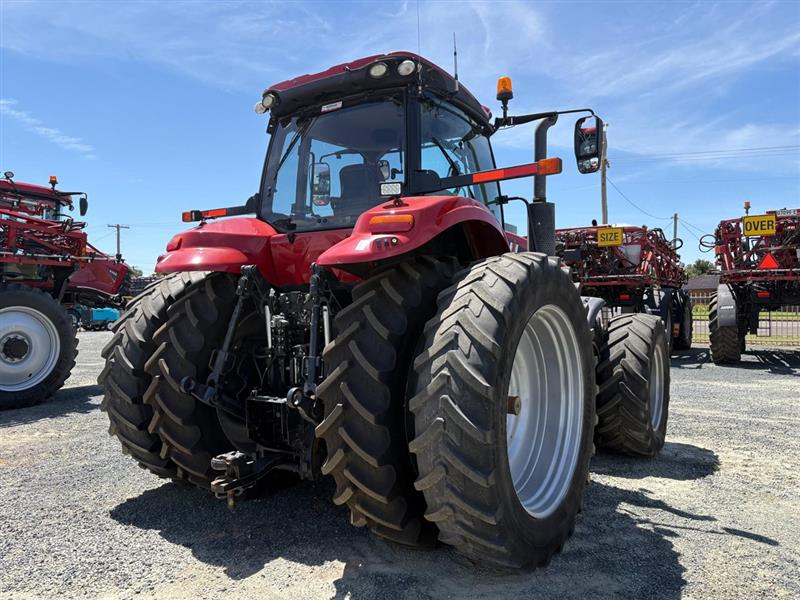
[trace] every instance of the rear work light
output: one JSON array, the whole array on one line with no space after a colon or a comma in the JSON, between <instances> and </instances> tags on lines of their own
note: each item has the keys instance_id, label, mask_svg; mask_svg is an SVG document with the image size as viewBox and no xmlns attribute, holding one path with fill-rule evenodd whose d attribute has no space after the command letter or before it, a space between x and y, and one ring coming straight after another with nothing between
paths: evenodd
<instances>
[{"instance_id":1,"label":"rear work light","mask_svg":"<svg viewBox=\"0 0 800 600\"><path fill-rule=\"evenodd\" d=\"M369 221L369 229L371 233L393 233L406 232L412 229L414 225L414 219L413 215L407 214L388 214L386 215L380 215L372 216Z\"/></svg>"}]
</instances>

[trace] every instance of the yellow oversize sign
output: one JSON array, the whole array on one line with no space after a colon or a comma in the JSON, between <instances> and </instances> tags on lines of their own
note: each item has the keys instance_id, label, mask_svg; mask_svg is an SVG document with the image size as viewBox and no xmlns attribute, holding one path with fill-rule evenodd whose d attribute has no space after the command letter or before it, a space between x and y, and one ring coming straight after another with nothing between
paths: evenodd
<instances>
[{"instance_id":1,"label":"yellow oversize sign","mask_svg":"<svg viewBox=\"0 0 800 600\"><path fill-rule=\"evenodd\" d=\"M774 235L776 231L776 215L754 215L752 216L746 216L742 218L744 236L751 236Z\"/></svg>"},{"instance_id":2,"label":"yellow oversize sign","mask_svg":"<svg viewBox=\"0 0 800 600\"><path fill-rule=\"evenodd\" d=\"M597 242L598 246L620 246L623 242L623 228L601 228L597 230Z\"/></svg>"}]
</instances>

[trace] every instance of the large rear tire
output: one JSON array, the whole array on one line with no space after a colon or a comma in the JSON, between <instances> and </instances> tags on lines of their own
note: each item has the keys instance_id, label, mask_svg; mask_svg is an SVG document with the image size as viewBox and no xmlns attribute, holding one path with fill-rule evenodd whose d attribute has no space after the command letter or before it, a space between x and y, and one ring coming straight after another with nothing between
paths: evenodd
<instances>
[{"instance_id":1,"label":"large rear tire","mask_svg":"<svg viewBox=\"0 0 800 600\"><path fill-rule=\"evenodd\" d=\"M146 362L155 351L157 346L153 338L155 333L167 320L167 309L178 298L185 293L188 287L203 279L205 273L194 272L171 274L151 285L129 303L127 308L116 322L112 330L114 334L101 353L106 363L97 381L105 390L101 409L107 413L110 422L109 433L120 441L124 453L129 454L140 466L162 477L176 477L175 466L170 459L162 455L162 442L156 433L150 430L154 409L142 399L152 381L152 377L144 371Z\"/></svg>"},{"instance_id":2,"label":"large rear tire","mask_svg":"<svg viewBox=\"0 0 800 600\"><path fill-rule=\"evenodd\" d=\"M70 318L65 308L50 295L38 289L12 283L0 285L0 410L25 407L44 401L63 386L75 364L78 340Z\"/></svg>"},{"instance_id":3,"label":"large rear tire","mask_svg":"<svg viewBox=\"0 0 800 600\"><path fill-rule=\"evenodd\" d=\"M149 427L150 431L157 433L162 442L161 458L172 460L176 468L175 477L207 489L217 473L211 469L210 463L213 456L233 450L233 445L223 432L217 411L182 391L181 382L187 376L204 383L208 374L212 351L220 347L236 301L235 290L236 278L226 273L208 273L192 283L167 306L167 319L153 334L155 350L145 363L145 371L152 379L142 398L153 408L153 418Z\"/></svg>"},{"instance_id":4,"label":"large rear tire","mask_svg":"<svg viewBox=\"0 0 800 600\"><path fill-rule=\"evenodd\" d=\"M561 269L559 260L539 253L504 254L476 264L457 275L457 283L439 295L437 315L427 324L423 348L415 360L409 406L414 415L415 437L409 446L417 461L419 476L414 486L423 492L428 506L425 517L439 526L441 539L476 562L508 568L523 568L544 565L572 533L586 483L592 448L595 388L592 342L584 308L570 275Z\"/></svg>"},{"instance_id":5,"label":"large rear tire","mask_svg":"<svg viewBox=\"0 0 800 600\"><path fill-rule=\"evenodd\" d=\"M454 269L450 261L420 258L389 268L353 288L353 302L335 317L336 338L324 349L324 360L329 374L316 391L325 404L325 418L315 431L325 442L328 456L322 468L322 473L332 475L337 485L333 502L348 505L353 525L367 526L376 534L394 541L407 544L433 542L436 538L435 526L423 519L425 502L421 493L414 489L415 473L408 450L406 392L409 371L415 348L426 322L436 311L436 295L451 282Z\"/></svg>"},{"instance_id":6,"label":"large rear tire","mask_svg":"<svg viewBox=\"0 0 800 600\"><path fill-rule=\"evenodd\" d=\"M600 352L597 374L599 390L597 401L598 423L595 438L600 448L634 456L652 457L663 447L668 417L670 377L669 372L670 365L662 320L654 315L626 314L611 319Z\"/></svg>"},{"instance_id":7,"label":"large rear tire","mask_svg":"<svg viewBox=\"0 0 800 600\"><path fill-rule=\"evenodd\" d=\"M710 350L712 361L716 364L723 364L738 363L741 358L741 353L744 347L743 338L740 338L738 327L734 326L719 326L718 298L717 293L713 293L709 305L709 328Z\"/></svg>"}]
</instances>

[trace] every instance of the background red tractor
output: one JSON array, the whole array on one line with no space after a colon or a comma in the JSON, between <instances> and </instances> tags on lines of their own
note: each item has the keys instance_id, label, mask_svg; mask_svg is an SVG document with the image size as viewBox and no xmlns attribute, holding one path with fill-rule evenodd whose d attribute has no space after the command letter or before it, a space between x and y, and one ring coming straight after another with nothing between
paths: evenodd
<instances>
[{"instance_id":1,"label":"background red tractor","mask_svg":"<svg viewBox=\"0 0 800 600\"><path fill-rule=\"evenodd\" d=\"M50 177L50 187L13 181L13 173L7 171L0 183L0 409L26 406L43 400L61 387L72 369L77 351L76 329L78 314L72 307L79 305L93 307L121 305L130 275L128 265L99 251L88 243L83 224L63 213L73 209L73 198L78 196L81 217L86 213L88 202L85 193L58 191L56 177Z\"/></svg>"},{"instance_id":2,"label":"background red tractor","mask_svg":"<svg viewBox=\"0 0 800 600\"><path fill-rule=\"evenodd\" d=\"M714 249L720 274L720 283L709 304L709 327L711 356L715 363L737 363L745 349L747 332L757 334L760 311L779 309L783 306L800 304L800 209L782 209L761 215L753 215L721 221L714 234L701 239L701 248Z\"/></svg>"},{"instance_id":3,"label":"background red tractor","mask_svg":"<svg viewBox=\"0 0 800 600\"><path fill-rule=\"evenodd\" d=\"M582 284L582 294L603 298L607 307L623 313L645 313L659 316L665 324L669 349L683 350L691 347L693 326L691 299L682 287L688 279L677 251L683 244L680 240L668 241L661 229L624 225L595 225L595 226L560 229L556 231L557 248L556 253L569 266L576 281Z\"/></svg>"},{"instance_id":4,"label":"background red tractor","mask_svg":"<svg viewBox=\"0 0 800 600\"><path fill-rule=\"evenodd\" d=\"M410 544L448 543L478 562L521 568L544 564L573 531L592 455L597 385L613 407L599 424L606 447L650 457L663 446L669 398L669 365L663 326L657 317L639 314L596 337L601 298L583 298L554 251L554 205L546 201L546 176L561 172L561 159L547 157L547 131L564 113L586 113L601 133L603 122L587 109L508 116L511 81L503 77L497 89L503 116L496 119L457 80L419 55L401 52L365 58L271 86L255 106L257 114L269 113L270 140L259 190L244 206L183 213L184 220L200 224L173 237L155 268L166 276L130 303L105 351L103 407L124 450L155 474L189 481L233 502L275 468L307 478L331 475L336 483L334 503L349 506L352 523L393 541ZM489 139L500 129L537 121L534 163L496 169ZM534 176L528 240L505 233L500 180ZM597 171L599 145L583 144L576 154L581 172Z\"/></svg>"}]
</instances>

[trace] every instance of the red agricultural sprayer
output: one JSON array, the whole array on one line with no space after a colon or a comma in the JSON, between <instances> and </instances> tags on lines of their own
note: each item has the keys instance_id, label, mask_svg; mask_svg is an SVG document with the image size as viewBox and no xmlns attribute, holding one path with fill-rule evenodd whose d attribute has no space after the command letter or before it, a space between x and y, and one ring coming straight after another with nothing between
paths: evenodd
<instances>
[{"instance_id":1,"label":"red agricultural sprayer","mask_svg":"<svg viewBox=\"0 0 800 600\"><path fill-rule=\"evenodd\" d=\"M610 308L617 308L624 313L644 313L658 315L664 323L670 348L685 349L692 345L692 315L691 300L682 287L688 279L677 252L682 241L669 242L661 229L624 225L601 225L598 226L556 229L556 252L571 269L574 279L582 285L581 294L602 298Z\"/></svg>"},{"instance_id":2,"label":"red agricultural sprayer","mask_svg":"<svg viewBox=\"0 0 800 600\"><path fill-rule=\"evenodd\" d=\"M88 242L83 222L76 221L64 212L73 209L73 199L77 196L81 217L86 213L88 202L85 193L58 191L56 177L51 177L49 187L13 181L13 173L7 171L0 183L0 409L24 406L41 401L61 387L71 371L77 352L76 326L77 312L71 308L75 305L94 306L121 305L124 291L130 277L128 265L99 251Z\"/></svg>"},{"instance_id":3,"label":"red agricultural sprayer","mask_svg":"<svg viewBox=\"0 0 800 600\"><path fill-rule=\"evenodd\" d=\"M752 215L721 221L714 234L701 238L701 248L714 250L720 274L720 283L710 302L709 325L711 355L715 363L737 363L745 347L747 333L757 333L760 311L778 309L783 306L800 304L800 209L780 209L761 215Z\"/></svg>"}]
</instances>

